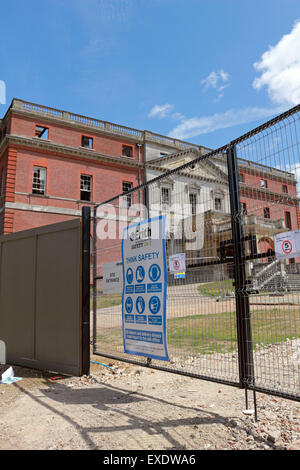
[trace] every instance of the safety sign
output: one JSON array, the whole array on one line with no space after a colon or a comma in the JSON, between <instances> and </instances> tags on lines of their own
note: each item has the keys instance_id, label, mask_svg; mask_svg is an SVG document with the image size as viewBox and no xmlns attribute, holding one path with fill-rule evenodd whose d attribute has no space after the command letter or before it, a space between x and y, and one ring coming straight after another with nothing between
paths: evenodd
<instances>
[{"instance_id":1,"label":"safety sign","mask_svg":"<svg viewBox=\"0 0 300 470\"><path fill-rule=\"evenodd\" d=\"M186 269L185 258L185 253L180 253L178 254L170 255L169 260L169 269L171 274L184 273Z\"/></svg>"},{"instance_id":2,"label":"safety sign","mask_svg":"<svg viewBox=\"0 0 300 470\"><path fill-rule=\"evenodd\" d=\"M275 235L275 254L276 258L295 258L300 257L300 229L295 231L290 231L282 233Z\"/></svg>"},{"instance_id":3,"label":"safety sign","mask_svg":"<svg viewBox=\"0 0 300 470\"><path fill-rule=\"evenodd\" d=\"M103 265L103 294L122 293L123 287L123 283L122 262L113 262L111 263L107 263Z\"/></svg>"},{"instance_id":4,"label":"safety sign","mask_svg":"<svg viewBox=\"0 0 300 470\"><path fill-rule=\"evenodd\" d=\"M125 353L143 356L154 359L169 361L166 338L166 310L167 274L165 236L165 216L150 218L131 225L124 229L122 244L123 281L122 311L123 340Z\"/></svg>"}]
</instances>

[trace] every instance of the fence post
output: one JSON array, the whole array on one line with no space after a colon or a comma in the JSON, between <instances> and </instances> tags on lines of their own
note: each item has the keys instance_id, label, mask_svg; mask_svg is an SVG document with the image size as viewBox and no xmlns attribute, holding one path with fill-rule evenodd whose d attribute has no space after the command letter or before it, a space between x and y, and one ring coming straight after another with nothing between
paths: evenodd
<instances>
[{"instance_id":1,"label":"fence post","mask_svg":"<svg viewBox=\"0 0 300 470\"><path fill-rule=\"evenodd\" d=\"M227 155L229 186L231 213L232 235L233 240L234 258L235 288L237 329L238 343L238 353L240 384L241 388L248 388L248 385L254 385L254 373L252 347L252 340L249 301L249 295L246 288L245 252L244 248L241 205L240 198L239 176L235 145L230 144L227 150Z\"/></svg>"},{"instance_id":2,"label":"fence post","mask_svg":"<svg viewBox=\"0 0 300 470\"><path fill-rule=\"evenodd\" d=\"M97 302L97 207L94 207L93 214L93 354L95 354L96 350L96 342L97 344L96 334Z\"/></svg>"},{"instance_id":3,"label":"fence post","mask_svg":"<svg viewBox=\"0 0 300 470\"><path fill-rule=\"evenodd\" d=\"M82 210L82 375L89 375L90 367L90 211L90 207L83 207Z\"/></svg>"}]
</instances>

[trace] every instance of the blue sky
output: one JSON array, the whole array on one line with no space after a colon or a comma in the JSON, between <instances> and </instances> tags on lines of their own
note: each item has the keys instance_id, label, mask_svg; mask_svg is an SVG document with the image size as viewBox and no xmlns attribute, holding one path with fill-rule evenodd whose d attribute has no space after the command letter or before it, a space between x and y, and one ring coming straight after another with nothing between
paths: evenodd
<instances>
[{"instance_id":1,"label":"blue sky","mask_svg":"<svg viewBox=\"0 0 300 470\"><path fill-rule=\"evenodd\" d=\"M282 111L300 103L300 0L71 0L15 0L1 4L0 81L0 116L4 114L13 97L19 98L125 125L176 137L212 148L217 148ZM6 105L1 99L4 83L6 90Z\"/></svg>"}]
</instances>

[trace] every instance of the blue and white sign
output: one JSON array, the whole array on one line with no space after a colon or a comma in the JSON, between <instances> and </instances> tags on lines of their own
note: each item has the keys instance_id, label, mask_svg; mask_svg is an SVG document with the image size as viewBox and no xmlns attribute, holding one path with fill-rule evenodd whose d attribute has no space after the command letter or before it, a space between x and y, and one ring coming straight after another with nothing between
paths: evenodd
<instances>
[{"instance_id":1,"label":"blue and white sign","mask_svg":"<svg viewBox=\"0 0 300 470\"><path fill-rule=\"evenodd\" d=\"M166 338L166 305L167 283L167 272L165 238L165 215L141 221L124 229L122 244L123 281L122 312L123 338L125 353L143 356L154 359L169 361Z\"/></svg>"}]
</instances>

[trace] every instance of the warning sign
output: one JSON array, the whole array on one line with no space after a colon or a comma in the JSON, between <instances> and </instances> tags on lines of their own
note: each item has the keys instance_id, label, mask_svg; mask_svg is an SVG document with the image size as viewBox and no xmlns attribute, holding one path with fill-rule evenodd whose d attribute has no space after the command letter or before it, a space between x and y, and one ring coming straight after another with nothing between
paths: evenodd
<instances>
[{"instance_id":1,"label":"warning sign","mask_svg":"<svg viewBox=\"0 0 300 470\"><path fill-rule=\"evenodd\" d=\"M295 231L291 231L282 233L275 235L275 252L276 258L295 258L300 257L300 229Z\"/></svg>"},{"instance_id":2,"label":"warning sign","mask_svg":"<svg viewBox=\"0 0 300 470\"><path fill-rule=\"evenodd\" d=\"M169 259L169 267L170 273L175 274L180 273L184 273L186 269L185 260L185 253L178 253L180 254L175 254L170 256Z\"/></svg>"}]
</instances>

